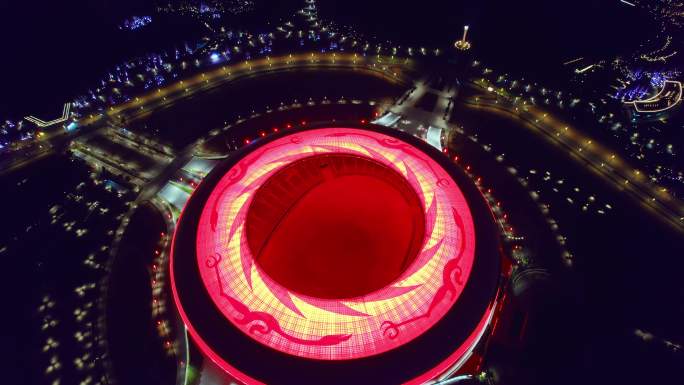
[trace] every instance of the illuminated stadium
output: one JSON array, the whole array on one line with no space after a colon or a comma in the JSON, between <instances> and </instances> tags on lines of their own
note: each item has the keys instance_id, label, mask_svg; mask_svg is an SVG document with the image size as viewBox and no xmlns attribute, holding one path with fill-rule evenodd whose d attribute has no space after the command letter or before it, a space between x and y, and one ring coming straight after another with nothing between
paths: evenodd
<instances>
[{"instance_id":1,"label":"illuminated stadium","mask_svg":"<svg viewBox=\"0 0 684 385\"><path fill-rule=\"evenodd\" d=\"M0 253L5 271L2 326L3 385L490 385L681 384L684 348L684 296L671 288L681 281L684 250L684 1L667 0L482 2L452 1L414 2L343 0L80 0L64 2L6 1L0 13L4 35L3 101L0 105L0 211Z\"/></svg>"},{"instance_id":2,"label":"illuminated stadium","mask_svg":"<svg viewBox=\"0 0 684 385\"><path fill-rule=\"evenodd\" d=\"M496 224L487 202L469 176L435 148L409 134L370 124L336 124L295 128L255 141L218 164L196 189L182 212L173 241L171 261L171 283L176 306L196 347L225 374L225 384L234 379L247 384L356 383L425 383L468 366L476 367L496 312L503 258Z\"/></svg>"}]
</instances>

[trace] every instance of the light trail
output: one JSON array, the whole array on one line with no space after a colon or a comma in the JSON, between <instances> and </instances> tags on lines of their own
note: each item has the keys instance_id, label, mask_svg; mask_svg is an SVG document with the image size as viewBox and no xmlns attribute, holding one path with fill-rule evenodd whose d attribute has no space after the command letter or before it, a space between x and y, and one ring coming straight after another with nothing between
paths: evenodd
<instances>
[{"instance_id":1,"label":"light trail","mask_svg":"<svg viewBox=\"0 0 684 385\"><path fill-rule=\"evenodd\" d=\"M567 65L578 62L584 59L583 57L579 57L579 58L574 59L564 62L563 65Z\"/></svg>"},{"instance_id":2,"label":"light trail","mask_svg":"<svg viewBox=\"0 0 684 385\"><path fill-rule=\"evenodd\" d=\"M368 72L392 78L397 81L402 82L405 76L401 70L412 66L412 62L408 59L384 56L365 56L353 53L337 53L324 54L317 52L307 52L305 53L284 55L277 57L266 57L255 60L248 60L228 66L224 66L184 79L152 92L142 95L124 103L107 108L105 112L98 114L92 114L78 121L79 126L86 126L96 122L105 117L116 117L122 114L132 114L136 119L150 112L150 104L158 103L164 106L172 101L188 97L198 91L207 90L216 86L245 77L281 70L312 68L317 68L321 69L339 67L370 70Z\"/></svg>"},{"instance_id":3,"label":"light trail","mask_svg":"<svg viewBox=\"0 0 684 385\"><path fill-rule=\"evenodd\" d=\"M585 72L591 69L596 66L596 64L592 64L590 65L585 67L581 69L577 69L576 68L575 73L580 74Z\"/></svg>"}]
</instances>

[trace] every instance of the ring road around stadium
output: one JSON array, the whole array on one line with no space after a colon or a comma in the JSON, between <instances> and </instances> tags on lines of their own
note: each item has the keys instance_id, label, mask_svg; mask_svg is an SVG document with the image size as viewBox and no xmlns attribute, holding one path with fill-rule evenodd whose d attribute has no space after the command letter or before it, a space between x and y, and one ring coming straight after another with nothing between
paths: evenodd
<instances>
[{"instance_id":1,"label":"ring road around stadium","mask_svg":"<svg viewBox=\"0 0 684 385\"><path fill-rule=\"evenodd\" d=\"M497 230L489 206L468 176L438 151L412 136L377 125L305 127L265 138L238 151L213 170L198 187L184 209L175 234L170 269L175 304L193 340L205 356L230 375L247 384L356 383L423 383L464 363L486 332L496 308L495 300L500 281L501 251Z\"/></svg>"}]
</instances>

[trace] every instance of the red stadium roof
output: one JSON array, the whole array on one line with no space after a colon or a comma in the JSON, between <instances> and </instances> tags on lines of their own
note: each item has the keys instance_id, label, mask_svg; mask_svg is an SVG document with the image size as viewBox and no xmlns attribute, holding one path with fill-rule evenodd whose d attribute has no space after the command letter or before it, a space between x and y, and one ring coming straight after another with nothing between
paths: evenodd
<instances>
[{"instance_id":1,"label":"red stadium roof","mask_svg":"<svg viewBox=\"0 0 684 385\"><path fill-rule=\"evenodd\" d=\"M179 313L200 350L226 372L248 384L270 383L299 384L298 377L342 383L369 381L375 376L392 382L413 383L427 380L464 361L485 332L493 313L500 257L496 232L488 206L468 177L434 149L410 136L382 128L307 128L258 141L225 161L204 180L185 207L175 234L170 268L173 293Z\"/></svg>"},{"instance_id":2,"label":"red stadium roof","mask_svg":"<svg viewBox=\"0 0 684 385\"><path fill-rule=\"evenodd\" d=\"M306 131L281 138L249 154L229 170L213 190L201 214L197 239L197 261L204 284L215 304L233 325L258 342L286 353L309 358L331 360L350 359L378 354L409 342L435 324L457 300L472 267L475 240L472 218L464 197L445 171L431 158L411 146L379 133L345 128L328 128ZM249 240L258 237L245 231L255 204L269 205L254 199L273 178L288 178L282 174L287 168L300 177L289 182L313 185L279 221L278 229L258 236L269 241L264 247L267 267L300 289L308 286L308 293L321 293L318 297L295 291L269 276L255 259ZM332 175L324 182L303 163L314 156L331 154L351 156L363 160L349 167L347 175ZM400 266L408 251L413 261L391 279L383 278L388 284L366 293L353 290L378 283L377 279L362 283L353 281L354 269L362 279L366 268L376 273L384 264ZM325 260L310 271L318 274L332 267L344 267L322 277L310 277L310 281L333 280L336 286L313 287L309 284L292 283L293 279L308 279L294 271L299 269L296 258ZM420 221L413 220L411 200L400 192L401 182L409 186L423 217ZM415 251L411 250L411 234L417 226L413 223L420 223L422 237ZM349 298L333 298L336 291L362 294ZM342 250L331 250L327 246L344 244L344 238L350 238ZM373 256L360 247L367 247L380 254ZM340 278L349 280L349 289L345 289ZM346 258L341 264L329 258ZM338 232L334 238L322 232ZM301 264L311 268L317 261ZM349 257L354 250L362 255ZM294 205L285 198L285 205ZM371 168L377 175L369 176Z\"/></svg>"}]
</instances>

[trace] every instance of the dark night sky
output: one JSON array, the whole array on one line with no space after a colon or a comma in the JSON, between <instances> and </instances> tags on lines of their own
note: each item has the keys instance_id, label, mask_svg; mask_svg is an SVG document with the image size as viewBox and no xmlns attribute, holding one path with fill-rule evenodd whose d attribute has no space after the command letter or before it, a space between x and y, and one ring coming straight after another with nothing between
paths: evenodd
<instances>
[{"instance_id":1,"label":"dark night sky","mask_svg":"<svg viewBox=\"0 0 684 385\"><path fill-rule=\"evenodd\" d=\"M0 35L2 39L2 58L0 62L0 82L3 86L0 107L0 117L11 112L24 114L33 104L38 106L37 113L59 112L64 98L92 85L94 72L91 66L97 66L100 73L118 56L126 52L111 42L118 20L128 13L139 11L143 4L150 1L120 0L116 1L104 0L91 1L85 0L55 1L44 0L30 1L7 0L0 3ZM79 73L87 76L78 77Z\"/></svg>"}]
</instances>

